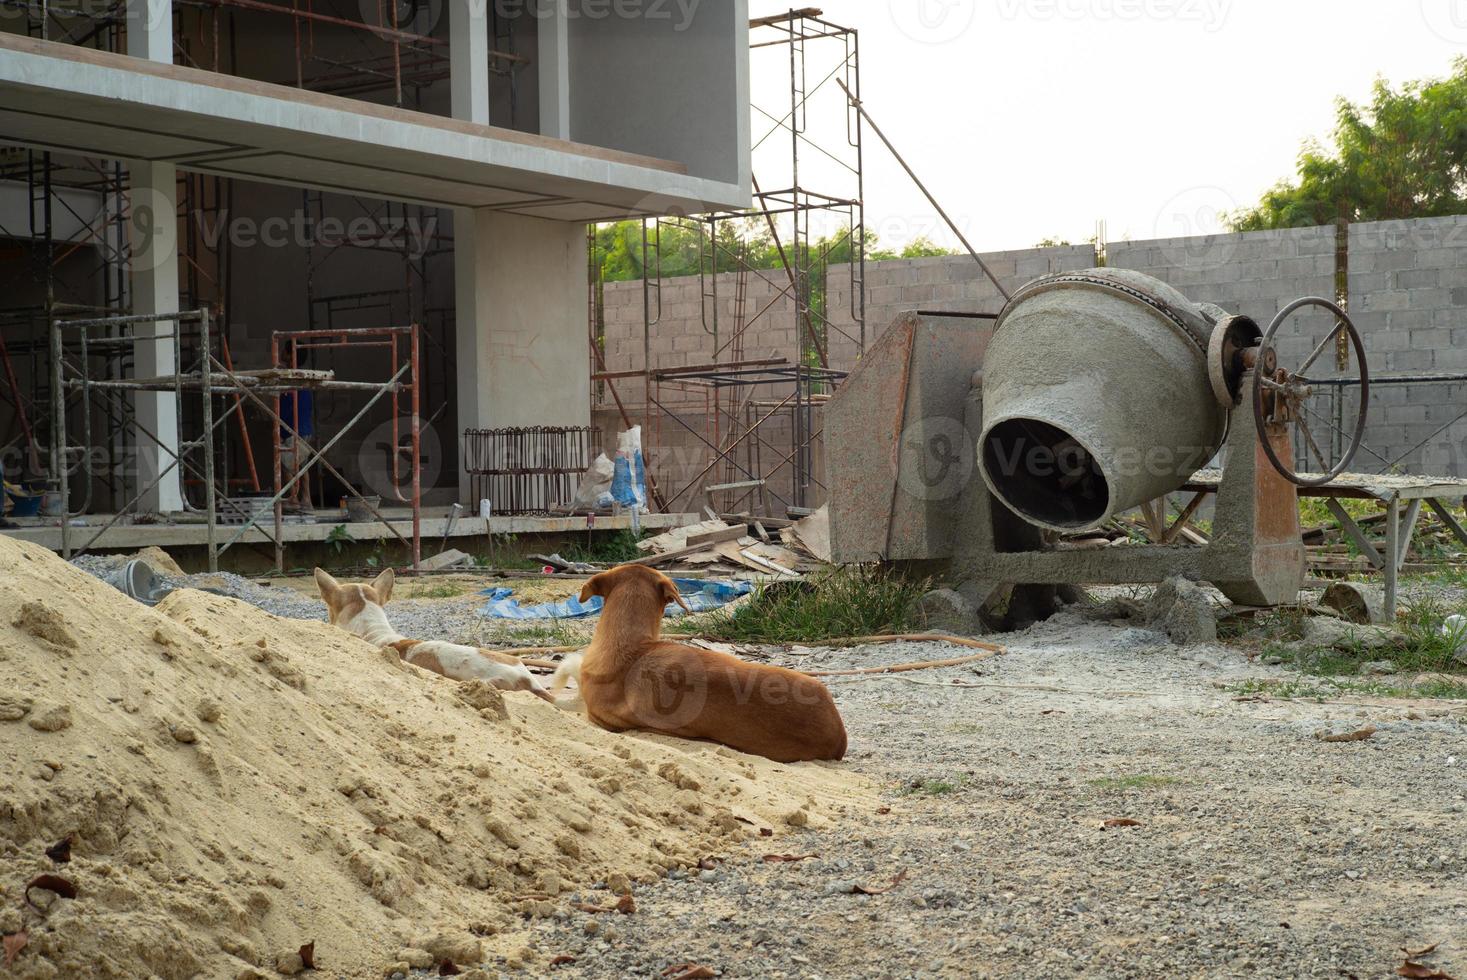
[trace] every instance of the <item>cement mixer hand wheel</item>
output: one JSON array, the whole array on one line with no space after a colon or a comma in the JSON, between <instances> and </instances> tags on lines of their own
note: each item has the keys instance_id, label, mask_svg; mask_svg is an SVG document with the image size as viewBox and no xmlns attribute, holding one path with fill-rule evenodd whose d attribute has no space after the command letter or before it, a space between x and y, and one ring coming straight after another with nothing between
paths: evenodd
<instances>
[{"instance_id":1,"label":"cement mixer hand wheel","mask_svg":"<svg viewBox=\"0 0 1467 980\"><path fill-rule=\"evenodd\" d=\"M1323 298L1308 297L1294 301L1279 312L1264 333L1257 355L1253 403L1255 421L1260 443L1273 466L1282 476L1298 486L1313 487L1328 484L1349 466L1361 444L1366 421L1369 392L1368 370L1362 338L1348 315L1335 303ZM1325 352L1333 347L1343 329L1354 349L1360 394L1358 413L1349 443L1333 467L1328 463L1305 419L1304 403L1314 392L1314 383L1306 373ZM1290 371L1278 366L1274 340L1282 325L1298 310L1311 306L1323 307L1335 316L1335 326L1297 369ZM1321 474L1298 474L1279 457L1267 430L1269 423L1293 423L1304 440L1308 457L1322 469Z\"/></svg>"}]
</instances>

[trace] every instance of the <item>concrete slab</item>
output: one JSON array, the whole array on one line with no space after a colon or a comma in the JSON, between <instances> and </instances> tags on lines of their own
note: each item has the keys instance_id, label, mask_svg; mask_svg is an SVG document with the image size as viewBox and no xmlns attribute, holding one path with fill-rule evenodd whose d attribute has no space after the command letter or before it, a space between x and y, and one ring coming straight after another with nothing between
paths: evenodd
<instances>
[{"instance_id":1,"label":"concrete slab","mask_svg":"<svg viewBox=\"0 0 1467 980\"><path fill-rule=\"evenodd\" d=\"M486 207L575 221L683 211L688 213L749 206L748 190L736 184L690 176L681 163L252 80L0 32L0 132L11 141L94 155L168 162L201 172L442 206Z\"/></svg>"},{"instance_id":2,"label":"concrete slab","mask_svg":"<svg viewBox=\"0 0 1467 980\"><path fill-rule=\"evenodd\" d=\"M203 546L206 542L206 528L201 524L113 526L91 550L133 550L148 546L169 547ZM585 515L570 517L491 517L487 523L482 517L459 517L448 535L450 539L482 538L487 534L543 534L585 531L588 527ZM343 521L311 524L286 524L281 531L286 543L322 543L339 527L344 527L354 541L394 540L394 535L379 522L356 523ZM35 543L59 553L61 546L60 528L35 526L3 531L6 536ZM659 530L697 523L702 517L696 513L642 514L641 523L645 529ZM447 518L423 518L420 528L426 554L444 536ZM111 515L94 515L88 518L91 528L73 528L73 547L85 544ZM631 517L597 515L594 520L594 531L630 529ZM262 530L253 529L242 538L242 543L269 544L271 540ZM396 519L397 514L387 513L397 531L407 537L411 534L411 518ZM237 529L221 525L220 540L227 540Z\"/></svg>"}]
</instances>

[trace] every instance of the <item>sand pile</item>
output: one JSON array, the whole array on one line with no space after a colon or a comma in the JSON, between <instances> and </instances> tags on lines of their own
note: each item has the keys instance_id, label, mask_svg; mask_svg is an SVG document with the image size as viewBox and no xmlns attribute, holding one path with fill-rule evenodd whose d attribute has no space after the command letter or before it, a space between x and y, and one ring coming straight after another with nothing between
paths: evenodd
<instances>
[{"instance_id":1,"label":"sand pile","mask_svg":"<svg viewBox=\"0 0 1467 980\"><path fill-rule=\"evenodd\" d=\"M527 951L517 936L528 916L550 914L600 882L620 887L731 849L764 829L823 823L868 798L868 787L841 769L813 764L781 766L715 746L609 734L531 697L451 682L390 661L380 651L326 624L280 619L232 599L184 589L150 610L38 547L0 537L0 932L10 947L26 938L8 975L23 977L253 977L297 966L290 954L314 941L318 976L374 977L413 949L468 965L501 957L538 969L554 951ZM60 875L77 888L74 899L25 886L39 874ZM57 864L46 851L71 836L71 861Z\"/></svg>"}]
</instances>

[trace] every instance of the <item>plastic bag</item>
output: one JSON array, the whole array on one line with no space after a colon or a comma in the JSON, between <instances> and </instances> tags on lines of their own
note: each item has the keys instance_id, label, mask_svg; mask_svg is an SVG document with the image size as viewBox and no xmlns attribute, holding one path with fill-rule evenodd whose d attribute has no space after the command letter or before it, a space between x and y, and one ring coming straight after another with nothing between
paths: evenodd
<instances>
[{"instance_id":1,"label":"plastic bag","mask_svg":"<svg viewBox=\"0 0 1467 980\"><path fill-rule=\"evenodd\" d=\"M603 506L609 506L612 500L611 493L615 469L613 462L602 452L581 476L575 497L569 508L573 511L588 511Z\"/></svg>"},{"instance_id":2,"label":"plastic bag","mask_svg":"<svg viewBox=\"0 0 1467 980\"><path fill-rule=\"evenodd\" d=\"M645 469L641 446L641 426L635 426L619 434L614 476L611 488L611 495L615 501L625 507L641 510L646 508L647 501Z\"/></svg>"}]
</instances>

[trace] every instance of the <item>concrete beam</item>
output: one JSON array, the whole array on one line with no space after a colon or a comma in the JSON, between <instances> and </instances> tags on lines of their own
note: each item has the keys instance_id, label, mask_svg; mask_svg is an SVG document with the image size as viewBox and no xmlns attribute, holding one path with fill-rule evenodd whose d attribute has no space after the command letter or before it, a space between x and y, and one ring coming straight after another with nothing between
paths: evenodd
<instances>
[{"instance_id":1,"label":"concrete beam","mask_svg":"<svg viewBox=\"0 0 1467 980\"><path fill-rule=\"evenodd\" d=\"M483 210L457 212L455 219L455 323L458 406L458 428L496 428L537 425L581 426L590 425L590 392L586 311L587 275L585 227ZM460 474L460 496L468 501L468 478Z\"/></svg>"},{"instance_id":2,"label":"concrete beam","mask_svg":"<svg viewBox=\"0 0 1467 980\"><path fill-rule=\"evenodd\" d=\"M391 107L64 44L0 33L0 129L9 141L107 157L169 161L183 168L227 176L447 207L485 207L579 224L645 213L651 200L659 213L696 212L748 206L749 192L733 182L692 176L684 163Z\"/></svg>"}]
</instances>

